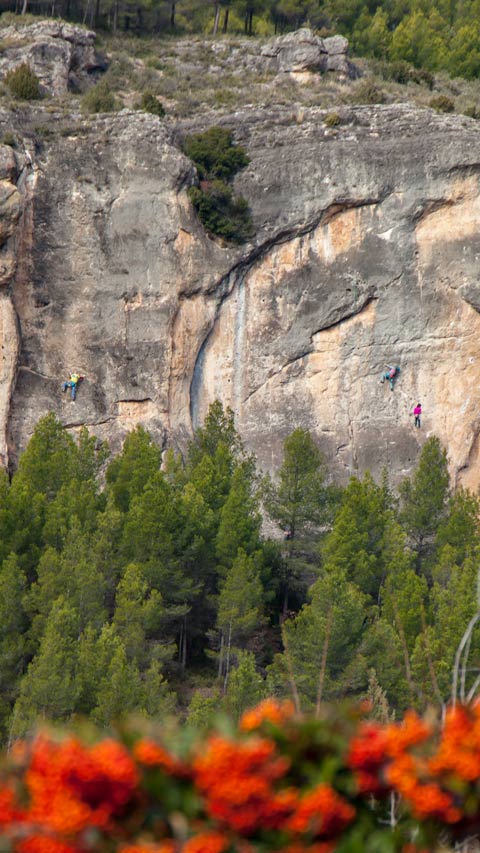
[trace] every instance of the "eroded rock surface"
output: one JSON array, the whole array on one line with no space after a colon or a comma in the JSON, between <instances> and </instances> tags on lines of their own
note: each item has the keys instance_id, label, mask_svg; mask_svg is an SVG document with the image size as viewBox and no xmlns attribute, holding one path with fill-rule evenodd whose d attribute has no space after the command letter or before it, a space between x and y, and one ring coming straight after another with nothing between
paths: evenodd
<instances>
[{"instance_id":1,"label":"eroded rock surface","mask_svg":"<svg viewBox=\"0 0 480 853\"><path fill-rule=\"evenodd\" d=\"M296 74L306 72L321 72L334 71L350 78L358 77L358 71L356 67L348 58L348 40L341 36L335 36L325 39L320 38L307 28L302 28L269 41L262 47L260 55L264 58L270 68L279 72L286 72Z\"/></svg>"},{"instance_id":2,"label":"eroded rock surface","mask_svg":"<svg viewBox=\"0 0 480 853\"><path fill-rule=\"evenodd\" d=\"M88 121L72 116L70 130L59 117L51 116L52 136L23 169L30 181L12 180L24 203L22 218L9 227L9 190L5 188L5 233L14 228L19 263L12 283L3 290L9 306L11 293L21 337L19 360L12 337L8 365L16 364L16 381L10 402L6 394L2 431L8 418L8 444L12 458L26 443L38 418L53 409L73 431L85 423L117 448L127 430L140 421L158 437L182 446L216 397L235 410L238 428L264 468L274 468L280 460L282 440L298 424L313 430L336 473L344 476L370 468L376 476L386 464L397 480L412 470L425 437L435 432L447 447L455 482L475 488L480 484L480 286L477 279L480 250L480 129L476 121L399 106L345 108L339 128L327 129L321 109L307 110L298 124L288 109L236 113L223 119L247 149L252 162L237 178L237 186L250 202L256 229L255 240L240 248L225 247L205 235L188 201L187 189L195 179L193 167L180 151L177 140L192 127L168 125L151 116L128 112ZM71 369L86 374L75 404L61 394L60 385ZM386 364L400 363L401 374L394 392L378 381ZM410 412L419 400L425 412L422 430L415 430ZM205 128L216 121L205 114Z\"/></svg>"},{"instance_id":3,"label":"eroded rock surface","mask_svg":"<svg viewBox=\"0 0 480 853\"><path fill-rule=\"evenodd\" d=\"M83 28L66 23L52 20L39 22L28 26L12 25L1 30L0 37L2 48L0 56L0 78L4 78L7 73L23 63L28 63L39 79L42 91L52 95L61 95L72 89L78 91L92 73L105 68L105 63L97 54L94 47L96 34Z\"/></svg>"}]
</instances>

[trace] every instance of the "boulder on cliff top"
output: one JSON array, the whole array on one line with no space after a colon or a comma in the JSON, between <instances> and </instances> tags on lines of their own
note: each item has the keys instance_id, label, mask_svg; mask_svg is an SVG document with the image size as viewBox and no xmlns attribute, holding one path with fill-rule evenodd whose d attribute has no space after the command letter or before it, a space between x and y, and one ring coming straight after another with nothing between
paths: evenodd
<instances>
[{"instance_id":1,"label":"boulder on cliff top","mask_svg":"<svg viewBox=\"0 0 480 853\"><path fill-rule=\"evenodd\" d=\"M3 50L0 59L0 75L3 79L7 73L23 63L27 63L38 77L42 91L49 94L62 95L68 91L81 89L90 75L94 72L105 68L105 62L97 55L94 47L95 33L80 27L58 21L43 21L27 26L12 25L2 30L1 39Z\"/></svg>"},{"instance_id":2,"label":"boulder on cliff top","mask_svg":"<svg viewBox=\"0 0 480 853\"><path fill-rule=\"evenodd\" d=\"M359 76L358 68L348 59L348 40L340 35L324 39L317 36L308 28L303 28L274 39L261 48L261 55L270 61L270 65L277 68L279 72L292 73L336 71L352 79Z\"/></svg>"}]
</instances>

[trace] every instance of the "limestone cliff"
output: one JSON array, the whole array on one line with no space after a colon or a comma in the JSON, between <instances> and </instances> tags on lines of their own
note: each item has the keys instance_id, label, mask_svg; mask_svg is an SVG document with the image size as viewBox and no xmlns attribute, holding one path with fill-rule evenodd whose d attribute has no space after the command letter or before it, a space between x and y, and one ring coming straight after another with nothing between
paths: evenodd
<instances>
[{"instance_id":1,"label":"limestone cliff","mask_svg":"<svg viewBox=\"0 0 480 853\"><path fill-rule=\"evenodd\" d=\"M295 116L290 109L240 111L221 118L248 151L251 162L236 181L252 208L256 235L250 244L232 249L206 236L188 201L187 190L196 177L191 163L180 153L179 138L193 128L131 112L89 120L48 114L49 137L36 145L21 114L0 114L0 134L13 125L20 145L0 148L1 281L0 325L2 350L0 450L15 459L40 416L53 409L71 430L85 423L116 448L126 431L140 421L156 435L181 447L216 397L234 409L239 430L265 469L277 465L284 437L298 424L313 430L334 470L344 476L370 468L376 476L386 463L397 479L411 471L425 437L435 432L447 446L455 481L476 489L480 482L480 286L477 279L480 250L480 127L474 120L400 106L342 108L339 127L326 129L323 112L315 107ZM60 391L61 380L74 368L87 376L74 405ZM385 365L399 363L402 371L394 393L378 382ZM414 430L409 412L419 400L425 411L422 431ZM220 120L204 114L204 128Z\"/></svg>"}]
</instances>

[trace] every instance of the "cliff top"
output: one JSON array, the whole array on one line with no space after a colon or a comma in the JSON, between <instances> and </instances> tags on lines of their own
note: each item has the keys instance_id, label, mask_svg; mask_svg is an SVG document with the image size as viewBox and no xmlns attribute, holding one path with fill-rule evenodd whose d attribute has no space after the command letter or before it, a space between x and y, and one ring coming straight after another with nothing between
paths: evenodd
<instances>
[{"instance_id":1,"label":"cliff top","mask_svg":"<svg viewBox=\"0 0 480 853\"><path fill-rule=\"evenodd\" d=\"M21 62L28 62L39 78L46 106L70 112L89 107L81 97L101 79L115 99L108 107L100 101L92 107L97 111L137 107L145 91L153 94L172 118L202 117L205 111L214 111L219 117L241 108L316 107L330 110L355 105L387 104L407 102L419 106L435 105L438 110L480 115L480 81L451 80L446 73L428 74L403 67L402 72L387 63L348 57L348 41L340 36L323 39L306 28L278 38L242 38L233 36L170 38L139 37L124 35L96 37L91 30L56 20L40 20L24 25L24 19L7 16L8 26L0 28L0 77L4 82L0 92L0 105L15 105L5 79L6 74Z\"/></svg>"}]
</instances>

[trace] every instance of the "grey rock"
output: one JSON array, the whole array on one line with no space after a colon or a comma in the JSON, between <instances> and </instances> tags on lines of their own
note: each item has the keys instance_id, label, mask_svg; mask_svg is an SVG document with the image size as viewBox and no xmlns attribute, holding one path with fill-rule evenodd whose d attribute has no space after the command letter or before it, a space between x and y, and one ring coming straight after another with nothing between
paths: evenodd
<instances>
[{"instance_id":1,"label":"grey rock","mask_svg":"<svg viewBox=\"0 0 480 853\"><path fill-rule=\"evenodd\" d=\"M284 73L294 73L335 71L350 78L358 77L358 72L355 66L348 59L348 40L341 36L334 36L325 40L315 35L309 28L303 28L269 41L261 50L261 55L270 61L270 67Z\"/></svg>"},{"instance_id":2,"label":"grey rock","mask_svg":"<svg viewBox=\"0 0 480 853\"><path fill-rule=\"evenodd\" d=\"M91 119L71 116L71 134L65 134L65 119L52 117L52 136L32 159L21 153L4 194L3 252L14 253L16 264L0 303L0 325L5 364L0 384L2 453L15 461L40 416L53 409L73 433L84 423L117 450L127 431L140 421L160 440L182 448L216 397L234 408L238 429L264 469L273 470L280 463L283 439L299 424L313 431L332 469L341 478L370 469L376 477L387 464L394 483L412 471L426 437L436 433L447 448L454 482L476 489L480 482L480 327L478 273L480 247L480 127L474 120L401 106L343 108L338 128L325 128L325 111L307 108L299 125L288 108L241 110L222 119L248 151L251 164L236 177L236 187L251 203L256 237L246 246L229 247L205 234L186 195L196 173L177 145L183 134L219 123L218 114L176 124L133 112ZM60 392L60 384L72 369L86 375L74 405ZM387 364L402 366L394 392L378 381ZM414 430L410 411L419 400L425 409L422 430ZM8 205L17 192L21 196L22 216ZM1 125L21 120L0 112Z\"/></svg>"},{"instance_id":3,"label":"grey rock","mask_svg":"<svg viewBox=\"0 0 480 853\"><path fill-rule=\"evenodd\" d=\"M39 79L42 91L52 95L61 95L68 91L82 88L92 73L105 69L105 61L97 55L94 47L95 33L70 24L54 21L43 21L27 26L13 25L2 30L1 37L3 48L0 58L0 77L4 78L8 72L24 62L28 63Z\"/></svg>"}]
</instances>

